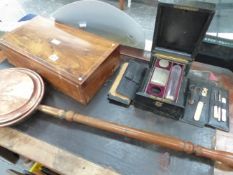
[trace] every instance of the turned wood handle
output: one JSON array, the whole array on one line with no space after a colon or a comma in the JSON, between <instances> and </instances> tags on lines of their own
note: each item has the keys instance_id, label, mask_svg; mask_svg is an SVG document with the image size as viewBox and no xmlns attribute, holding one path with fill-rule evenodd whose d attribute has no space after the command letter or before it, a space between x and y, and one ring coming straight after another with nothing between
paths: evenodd
<instances>
[{"instance_id":1,"label":"turned wood handle","mask_svg":"<svg viewBox=\"0 0 233 175\"><path fill-rule=\"evenodd\" d=\"M187 153L188 154L193 154L197 156L202 157L208 158L215 161L218 161L231 167L233 167L233 154L229 152L220 151L206 148L198 145L194 145L193 143L184 141L180 139L173 137L156 133L152 133L141 130L128 127L110 122L105 121L87 116L76 113L72 111L67 111L48 106L43 105L39 105L38 110L51 115L58 118L64 119L71 122L73 121L79 123L107 131L125 136L145 142L154 144L174 150Z\"/></svg>"},{"instance_id":2,"label":"turned wood handle","mask_svg":"<svg viewBox=\"0 0 233 175\"><path fill-rule=\"evenodd\" d=\"M213 160L216 161L223 163L224 165L228 165L228 166L233 168L233 153L224 151L216 150L209 149L204 147L198 146L201 148L197 148L196 152L194 153L198 156L200 155L202 157L208 158Z\"/></svg>"}]
</instances>

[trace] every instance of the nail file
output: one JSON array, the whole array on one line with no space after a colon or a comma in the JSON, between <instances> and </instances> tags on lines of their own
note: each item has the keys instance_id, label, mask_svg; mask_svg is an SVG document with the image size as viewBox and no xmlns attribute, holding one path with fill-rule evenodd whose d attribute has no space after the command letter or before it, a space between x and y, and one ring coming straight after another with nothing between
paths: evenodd
<instances>
[{"instance_id":1,"label":"nail file","mask_svg":"<svg viewBox=\"0 0 233 175\"><path fill-rule=\"evenodd\" d=\"M221 121L222 119L222 113L221 108L222 110L221 106L218 106L218 121ZM219 96L218 101L221 102L222 102L222 99L220 91L219 92Z\"/></svg>"},{"instance_id":2,"label":"nail file","mask_svg":"<svg viewBox=\"0 0 233 175\"><path fill-rule=\"evenodd\" d=\"M222 109L221 113L222 111L222 121L225 122L226 122L226 109Z\"/></svg>"},{"instance_id":3,"label":"nail file","mask_svg":"<svg viewBox=\"0 0 233 175\"><path fill-rule=\"evenodd\" d=\"M221 109L218 105L217 110L217 117L218 121L221 121Z\"/></svg>"},{"instance_id":4,"label":"nail file","mask_svg":"<svg viewBox=\"0 0 233 175\"><path fill-rule=\"evenodd\" d=\"M202 111L204 104L202 101L199 101L194 115L194 119L195 121L199 121L201 116Z\"/></svg>"},{"instance_id":5,"label":"nail file","mask_svg":"<svg viewBox=\"0 0 233 175\"><path fill-rule=\"evenodd\" d=\"M214 109L214 118L218 119L218 108L215 104Z\"/></svg>"},{"instance_id":6,"label":"nail file","mask_svg":"<svg viewBox=\"0 0 233 175\"><path fill-rule=\"evenodd\" d=\"M214 118L217 119L218 119L218 117L217 113L218 113L216 104L217 98L217 93L214 89Z\"/></svg>"},{"instance_id":7,"label":"nail file","mask_svg":"<svg viewBox=\"0 0 233 175\"><path fill-rule=\"evenodd\" d=\"M204 104L204 102L200 101L199 101L197 105L197 107L194 115L194 119L195 121L199 121L200 119ZM201 92L201 95L204 97L206 97L208 92L208 89L204 87Z\"/></svg>"},{"instance_id":8,"label":"nail file","mask_svg":"<svg viewBox=\"0 0 233 175\"><path fill-rule=\"evenodd\" d=\"M222 114L222 121L225 122L226 122L227 118L226 120L226 109L222 108L222 112L221 110ZM226 98L222 97L222 99L221 100L223 104L226 104Z\"/></svg>"}]
</instances>

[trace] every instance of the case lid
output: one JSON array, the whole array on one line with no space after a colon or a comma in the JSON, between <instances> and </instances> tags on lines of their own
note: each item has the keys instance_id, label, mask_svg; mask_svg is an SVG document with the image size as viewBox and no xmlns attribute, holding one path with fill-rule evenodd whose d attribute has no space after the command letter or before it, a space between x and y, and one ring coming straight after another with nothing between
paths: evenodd
<instances>
[{"instance_id":1,"label":"case lid","mask_svg":"<svg viewBox=\"0 0 233 175\"><path fill-rule=\"evenodd\" d=\"M154 36L153 39L153 44L152 49L153 51L167 49L165 50L169 50L182 53L184 55L194 58L197 52L197 48L200 43L204 37L206 32L213 17L214 13L214 9L215 5L214 4L199 2L191 2L180 5L181 4L175 4L161 3L161 1L158 5Z\"/></svg>"},{"instance_id":2,"label":"case lid","mask_svg":"<svg viewBox=\"0 0 233 175\"><path fill-rule=\"evenodd\" d=\"M41 17L36 17L27 23L18 28L13 31L6 34L0 39L0 44L13 50L25 56L31 60L35 61L42 65L47 69L58 74L62 78L67 79L75 83L80 85L84 83L96 70L112 53L117 48L119 44L90 33L58 23L52 20Z\"/></svg>"}]
</instances>

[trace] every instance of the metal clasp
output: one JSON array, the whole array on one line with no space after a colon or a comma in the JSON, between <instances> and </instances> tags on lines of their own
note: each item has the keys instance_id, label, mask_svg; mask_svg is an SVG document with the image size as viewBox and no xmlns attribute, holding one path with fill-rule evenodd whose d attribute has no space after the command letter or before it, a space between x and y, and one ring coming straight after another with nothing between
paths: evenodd
<instances>
[{"instance_id":1,"label":"metal clasp","mask_svg":"<svg viewBox=\"0 0 233 175\"><path fill-rule=\"evenodd\" d=\"M161 102L156 101L155 103L154 101L154 105L157 107L162 107L163 103Z\"/></svg>"}]
</instances>

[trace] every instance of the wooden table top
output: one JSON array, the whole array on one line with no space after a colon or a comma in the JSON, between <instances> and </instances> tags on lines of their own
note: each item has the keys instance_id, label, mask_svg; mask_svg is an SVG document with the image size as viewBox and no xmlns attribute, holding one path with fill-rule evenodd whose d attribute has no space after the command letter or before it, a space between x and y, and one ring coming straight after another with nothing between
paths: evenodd
<instances>
[{"instance_id":1,"label":"wooden table top","mask_svg":"<svg viewBox=\"0 0 233 175\"><path fill-rule=\"evenodd\" d=\"M39 138L35 138L24 133L16 129L8 128L0 128L0 146L4 147L12 151L36 161L41 163L50 168L62 174L96 174L119 174L116 171L108 167L103 167L85 159L80 156L72 154L69 152L56 146L51 145ZM216 149L233 152L233 131L232 127L233 123L232 121L233 115L233 89L230 87L233 87L233 73L230 71L225 69L212 66L200 63L194 62L192 68L193 70L208 71L212 72L217 77L217 81L229 90L230 98L230 118L231 116L230 125L231 129L229 133L224 132L217 130L216 132L215 145ZM131 49L125 49L122 55L126 55L135 56L140 59L147 60L149 59L149 53L138 50ZM233 170L230 170L223 166L216 163L214 170L214 174L218 175L223 174L233 174ZM73 128L73 126L70 127Z\"/></svg>"}]
</instances>

